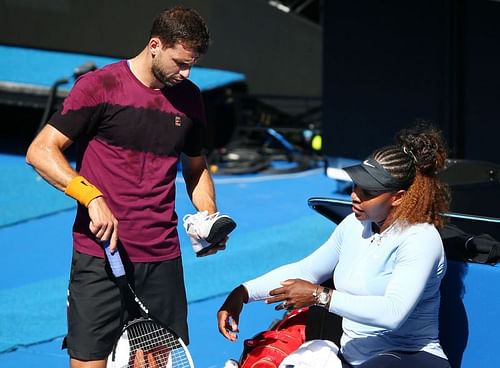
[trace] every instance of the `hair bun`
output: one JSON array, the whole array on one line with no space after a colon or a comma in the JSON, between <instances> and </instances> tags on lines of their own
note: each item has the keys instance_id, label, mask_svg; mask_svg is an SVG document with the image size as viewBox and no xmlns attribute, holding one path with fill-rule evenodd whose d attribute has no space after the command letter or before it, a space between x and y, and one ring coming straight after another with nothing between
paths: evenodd
<instances>
[{"instance_id":1,"label":"hair bun","mask_svg":"<svg viewBox=\"0 0 500 368\"><path fill-rule=\"evenodd\" d=\"M401 146L402 150L412 158L417 168L422 174L429 175L434 175L444 167L445 161L447 156L447 152L441 132L427 122L419 121L414 127L402 130L397 134L396 139L397 143Z\"/></svg>"}]
</instances>

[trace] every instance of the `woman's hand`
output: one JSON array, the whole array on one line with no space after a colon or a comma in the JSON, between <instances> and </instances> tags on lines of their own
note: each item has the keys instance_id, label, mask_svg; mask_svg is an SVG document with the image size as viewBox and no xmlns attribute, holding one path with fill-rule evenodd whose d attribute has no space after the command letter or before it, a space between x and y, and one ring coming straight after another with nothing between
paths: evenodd
<instances>
[{"instance_id":1,"label":"woman's hand","mask_svg":"<svg viewBox=\"0 0 500 368\"><path fill-rule=\"evenodd\" d=\"M243 304L248 302L248 292L244 286L240 285L231 292L219 310L217 316L219 332L225 337L231 341L236 341L238 336L237 334L239 331L238 325L239 321L239 317L243 307Z\"/></svg>"},{"instance_id":2,"label":"woman's hand","mask_svg":"<svg viewBox=\"0 0 500 368\"><path fill-rule=\"evenodd\" d=\"M266 299L266 303L273 303L282 302L275 307L276 310L286 309L291 310L313 305L316 303L315 292L319 290L319 285L313 284L310 282L300 279L289 279L281 282L282 287L271 290L269 294L272 296Z\"/></svg>"}]
</instances>

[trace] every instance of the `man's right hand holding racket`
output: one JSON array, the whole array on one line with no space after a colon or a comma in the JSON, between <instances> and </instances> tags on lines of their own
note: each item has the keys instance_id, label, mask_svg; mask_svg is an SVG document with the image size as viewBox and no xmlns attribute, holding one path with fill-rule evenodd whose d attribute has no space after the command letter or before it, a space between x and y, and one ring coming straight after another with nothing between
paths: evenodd
<instances>
[{"instance_id":1,"label":"man's right hand holding racket","mask_svg":"<svg viewBox=\"0 0 500 368\"><path fill-rule=\"evenodd\" d=\"M95 235L96 239L102 242L105 241L109 241L109 246L112 253L114 252L117 246L118 238L118 221L112 213L102 196L100 196L92 200L88 205L88 211L91 221L89 225L90 231Z\"/></svg>"}]
</instances>

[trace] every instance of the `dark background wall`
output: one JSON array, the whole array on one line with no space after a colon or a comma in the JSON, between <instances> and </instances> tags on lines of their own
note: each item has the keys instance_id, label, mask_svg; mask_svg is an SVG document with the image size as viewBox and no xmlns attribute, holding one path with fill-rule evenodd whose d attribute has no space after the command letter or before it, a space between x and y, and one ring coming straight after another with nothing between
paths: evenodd
<instances>
[{"instance_id":1,"label":"dark background wall","mask_svg":"<svg viewBox=\"0 0 500 368\"><path fill-rule=\"evenodd\" d=\"M0 0L0 43L119 57L131 57L141 50L147 42L152 19L158 11L173 5L183 5L196 8L206 20L211 31L213 42L208 54L200 62L201 66L226 69L244 73L247 77L250 92L271 94L321 96L322 48L321 27L302 18L282 12L268 5L266 0L186 0L182 1L162 0L135 1L129 0Z\"/></svg>"},{"instance_id":2,"label":"dark background wall","mask_svg":"<svg viewBox=\"0 0 500 368\"><path fill-rule=\"evenodd\" d=\"M467 158L492 161L500 164L500 46L500 1L480 1L468 0L464 1L463 14L463 56L462 107L459 112L462 114L463 140L464 145L463 156Z\"/></svg>"},{"instance_id":3,"label":"dark background wall","mask_svg":"<svg viewBox=\"0 0 500 368\"><path fill-rule=\"evenodd\" d=\"M498 102L500 79L500 57L500 2L484 0L430 0L408 1L386 0L362 1L357 0L345 1L324 1L324 69L323 120L325 149L328 154L350 157L363 158L375 148L390 141L395 131L419 118L431 120L441 127L451 147L453 157L500 162L499 142L500 136L500 106Z\"/></svg>"}]
</instances>

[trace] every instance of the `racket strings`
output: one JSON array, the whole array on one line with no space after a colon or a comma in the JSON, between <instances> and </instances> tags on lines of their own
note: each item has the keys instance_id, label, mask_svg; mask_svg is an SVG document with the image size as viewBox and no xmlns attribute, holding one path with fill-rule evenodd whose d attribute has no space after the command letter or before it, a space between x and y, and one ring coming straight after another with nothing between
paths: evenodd
<instances>
[{"instance_id":1,"label":"racket strings","mask_svg":"<svg viewBox=\"0 0 500 368\"><path fill-rule=\"evenodd\" d=\"M177 367L181 368L186 367L191 367L190 361L186 355L184 348L179 342L177 338L164 328L151 321L143 321L139 323L131 324L127 329L130 351L129 367L139 368L144 368ZM150 364L151 356L155 364Z\"/></svg>"}]
</instances>

